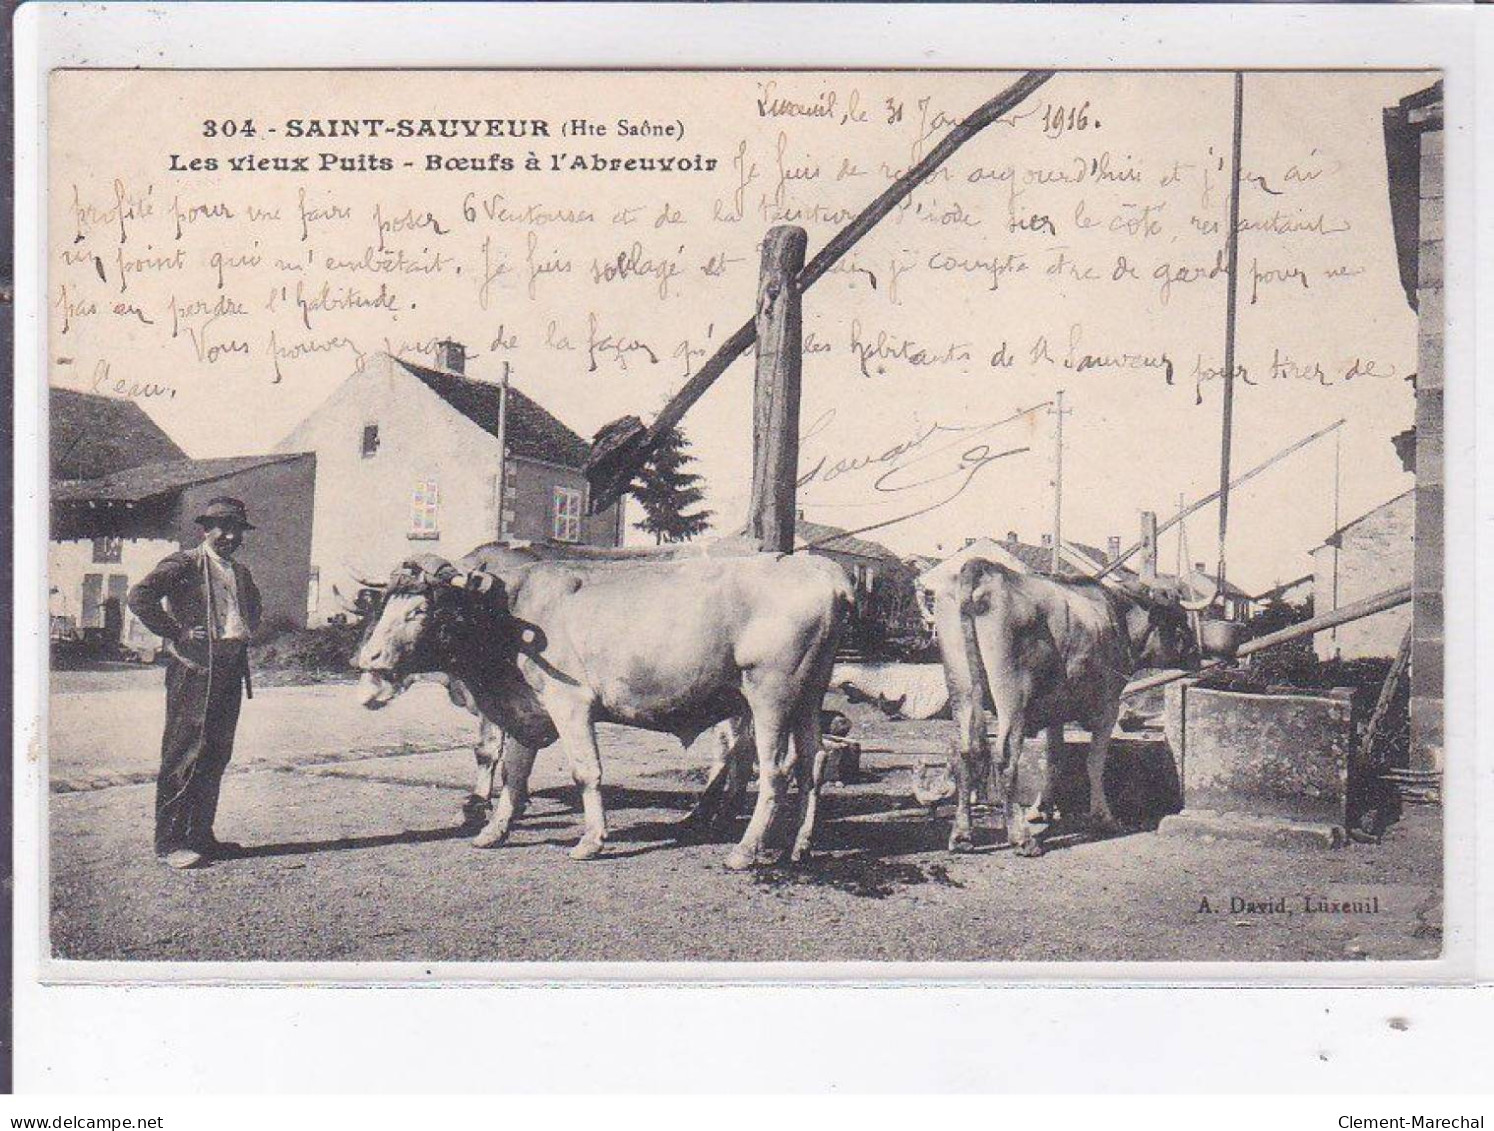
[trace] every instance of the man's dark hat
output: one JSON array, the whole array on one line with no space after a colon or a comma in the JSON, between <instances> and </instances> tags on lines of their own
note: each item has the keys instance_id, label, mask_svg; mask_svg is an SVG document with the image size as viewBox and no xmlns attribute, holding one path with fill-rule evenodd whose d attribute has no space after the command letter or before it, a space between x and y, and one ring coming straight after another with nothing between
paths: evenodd
<instances>
[{"instance_id":1,"label":"man's dark hat","mask_svg":"<svg viewBox=\"0 0 1494 1131\"><path fill-rule=\"evenodd\" d=\"M210 500L204 511L195 518L194 522L204 527L234 525L246 530L257 528L249 521L245 504L240 499L224 496L220 496Z\"/></svg>"}]
</instances>

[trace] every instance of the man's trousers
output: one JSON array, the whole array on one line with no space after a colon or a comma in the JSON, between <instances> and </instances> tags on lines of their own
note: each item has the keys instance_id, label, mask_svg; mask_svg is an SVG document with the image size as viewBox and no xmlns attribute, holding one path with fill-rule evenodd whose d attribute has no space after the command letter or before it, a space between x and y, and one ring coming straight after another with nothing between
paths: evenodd
<instances>
[{"instance_id":1,"label":"man's trousers","mask_svg":"<svg viewBox=\"0 0 1494 1131\"><path fill-rule=\"evenodd\" d=\"M155 845L158 856L182 848L201 850L213 843L213 827L222 779L230 760L243 695L247 645L241 641L213 642L211 670L194 668L172 657L166 671L167 699L160 772L157 783Z\"/></svg>"}]
</instances>

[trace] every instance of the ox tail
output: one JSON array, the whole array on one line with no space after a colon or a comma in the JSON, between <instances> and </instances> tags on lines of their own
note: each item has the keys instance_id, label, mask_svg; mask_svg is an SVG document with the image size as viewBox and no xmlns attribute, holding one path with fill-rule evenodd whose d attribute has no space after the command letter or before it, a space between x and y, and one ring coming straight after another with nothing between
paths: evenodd
<instances>
[{"instance_id":1,"label":"ox tail","mask_svg":"<svg viewBox=\"0 0 1494 1131\"><path fill-rule=\"evenodd\" d=\"M970 751L985 756L989 754L985 731L985 718L988 708L987 692L988 678L977 635L975 618L986 612L986 598L976 591L984 575L981 562L971 561L965 564L957 577L955 597L970 682L969 718L961 720L956 707L956 722L965 729L964 739Z\"/></svg>"}]
</instances>

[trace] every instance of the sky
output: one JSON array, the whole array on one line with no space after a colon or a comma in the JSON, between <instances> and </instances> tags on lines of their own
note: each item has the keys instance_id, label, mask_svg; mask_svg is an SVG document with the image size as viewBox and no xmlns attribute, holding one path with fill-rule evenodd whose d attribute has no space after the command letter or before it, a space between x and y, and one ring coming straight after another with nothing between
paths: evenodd
<instances>
[{"instance_id":1,"label":"sky","mask_svg":"<svg viewBox=\"0 0 1494 1131\"><path fill-rule=\"evenodd\" d=\"M991 73L256 73L59 72L51 89L51 381L134 399L195 457L267 451L379 349L419 359L447 335L468 345L470 376L495 380L506 361L516 384L584 436L624 413L650 417L755 306L760 239L773 223L803 224L812 254L960 119L1016 77ZM1219 485L1232 85L1229 73L1063 73L965 146L805 295L800 507L808 519L854 529L924 511L868 535L901 553L947 554L977 535L1039 537L1053 528L1054 400L1063 391L1062 533L1089 543L1136 540L1141 509L1167 515ZM1254 592L1310 571L1309 552L1335 528L1411 487L1389 440L1412 422L1417 323L1399 283L1389 217L1381 111L1435 79L1432 74L1248 73L1244 82L1233 469L1240 471L1341 418L1342 429L1277 465L1231 497L1229 578ZM750 485L752 355L737 361L684 420L721 531L741 524ZM1187 524L1189 558L1214 562L1218 511L1209 507ZM330 120L380 123L377 136L313 136ZM418 137L424 120L458 121L456 137Z\"/></svg>"}]
</instances>

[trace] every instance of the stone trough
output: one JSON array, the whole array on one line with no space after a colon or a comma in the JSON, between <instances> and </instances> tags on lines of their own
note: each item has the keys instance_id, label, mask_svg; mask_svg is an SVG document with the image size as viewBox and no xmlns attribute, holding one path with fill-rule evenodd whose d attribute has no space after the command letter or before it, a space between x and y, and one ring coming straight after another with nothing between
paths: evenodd
<instances>
[{"instance_id":1,"label":"stone trough","mask_svg":"<svg viewBox=\"0 0 1494 1131\"><path fill-rule=\"evenodd\" d=\"M1182 788L1183 812L1164 818L1158 831L1171 835L1197 835L1308 843L1331 847L1344 844L1350 821L1350 762L1356 738L1350 690L1260 694L1206 689L1189 679L1166 686L1165 732Z\"/></svg>"}]
</instances>

